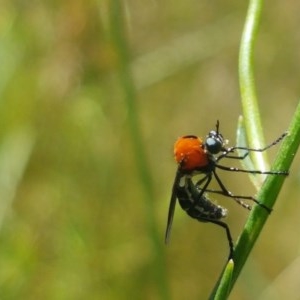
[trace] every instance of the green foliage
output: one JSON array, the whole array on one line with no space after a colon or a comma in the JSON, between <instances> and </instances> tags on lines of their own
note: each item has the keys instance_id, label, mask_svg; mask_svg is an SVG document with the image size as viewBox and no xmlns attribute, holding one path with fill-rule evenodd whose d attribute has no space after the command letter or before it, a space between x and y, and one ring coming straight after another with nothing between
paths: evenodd
<instances>
[{"instance_id":1,"label":"green foliage","mask_svg":"<svg viewBox=\"0 0 300 300\"><path fill-rule=\"evenodd\" d=\"M242 103L243 110L245 118L245 130L249 139L248 145L252 148L262 148L263 133L262 129L254 79L254 70L253 53L261 11L262 4L263 0L252 0L250 2L240 49L240 80ZM240 273L269 215L269 214L257 206L250 214L236 245L235 256L235 266L232 276L228 276L225 269L211 296L211 299L221 299L217 295L229 295L228 290L232 288ZM300 104L299 104L289 129L289 136L285 139L274 163L273 170L289 170L300 143ZM257 196L260 202L270 208L273 207L282 185L284 181L284 176L269 176L262 187ZM253 155L253 169L265 170L268 163L265 161L264 154L256 151Z\"/></svg>"},{"instance_id":2,"label":"green foliage","mask_svg":"<svg viewBox=\"0 0 300 300\"><path fill-rule=\"evenodd\" d=\"M240 114L237 63L239 41L247 4L240 1L210 2L189 0L169 3L129 1L59 1L25 2L3 0L0 11L0 238L0 299L207 299L229 252L223 231L210 224L196 223L177 208L170 246L163 245L169 196L176 167L172 158L172 144L177 137L184 134L195 134L203 137L219 119L222 133L234 144L236 120ZM254 233L249 238L244 231L237 243L237 260L233 266L228 265L217 294L219 298L226 296L239 274L238 289L232 289L230 299L257 299L267 286L271 295L278 287L274 279L288 263L292 264L297 258L299 215L300 204L296 200L299 193L299 161L295 160L294 166L273 212L269 217L265 231L240 276L239 273L267 217L260 209L253 209L245 226ZM299 42L294 36L298 29L298 12L292 3L278 2L261 12L262 20L254 52L256 85L259 100L259 111L267 141L271 141L284 131L295 113L298 100L300 69L298 56ZM274 169L288 168L296 152L298 138L296 120L275 159ZM217 201L229 209L228 223L235 239L239 236L248 214L232 201L216 197ZM232 191L251 195L255 193L247 176L223 175L222 179ZM257 196L271 207L281 185L280 178L268 178ZM245 115L252 110L243 108L246 137L254 137L247 129L252 116Z\"/></svg>"}]
</instances>

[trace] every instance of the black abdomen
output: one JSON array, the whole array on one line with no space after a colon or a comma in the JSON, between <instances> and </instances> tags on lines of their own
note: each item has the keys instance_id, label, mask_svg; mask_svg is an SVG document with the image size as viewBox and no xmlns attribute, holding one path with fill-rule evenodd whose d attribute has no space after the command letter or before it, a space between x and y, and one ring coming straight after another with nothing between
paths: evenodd
<instances>
[{"instance_id":1,"label":"black abdomen","mask_svg":"<svg viewBox=\"0 0 300 300\"><path fill-rule=\"evenodd\" d=\"M177 191L176 192L179 203L183 210L185 210L189 216L198 220L204 222L212 220L218 220L227 216L227 209L224 208L211 202L205 194L201 194L201 190L197 188L190 178L185 175L182 180L177 187Z\"/></svg>"}]
</instances>

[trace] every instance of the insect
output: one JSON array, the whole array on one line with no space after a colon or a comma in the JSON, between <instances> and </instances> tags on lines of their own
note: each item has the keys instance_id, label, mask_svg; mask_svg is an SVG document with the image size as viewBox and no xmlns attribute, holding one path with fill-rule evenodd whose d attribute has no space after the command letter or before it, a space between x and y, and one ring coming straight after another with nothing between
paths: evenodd
<instances>
[{"instance_id":1,"label":"insect","mask_svg":"<svg viewBox=\"0 0 300 300\"><path fill-rule=\"evenodd\" d=\"M173 186L169 209L167 225L165 237L165 242L168 243L170 235L177 198L182 202L183 196L182 192L193 196L189 196L190 204L188 211L192 211L197 207L198 210L205 203L204 199L208 199L203 194L208 191L221 194L234 200L245 208L251 211L251 206L242 200L250 200L264 208L269 213L271 209L262 204L252 196L247 196L235 195L226 188L215 170L218 169L235 172L241 172L255 174L288 175L288 171L271 171L249 170L240 169L235 167L228 167L219 164L219 161L224 158L242 160L246 158L250 152L262 152L279 143L287 134L287 132L283 133L279 138L264 148L256 149L236 146L225 148L227 142L219 131L219 122L217 120L216 129L209 132L204 142L199 137L192 135L183 136L176 141L174 147L174 154L178 167ZM198 174L203 174L203 176L195 185L192 181L184 185L184 190L181 189L181 179L188 175L190 178ZM215 178L221 190L219 191L208 190L208 187L213 177ZM246 154L240 155L234 155L235 150L244 150ZM192 193L192 184L198 193ZM215 219L212 218L208 221L217 224ZM223 222L218 221L219 225L225 228ZM208 205L205 210L209 210ZM228 236L229 228L226 233Z\"/></svg>"},{"instance_id":2,"label":"insect","mask_svg":"<svg viewBox=\"0 0 300 300\"><path fill-rule=\"evenodd\" d=\"M220 226L224 228L226 232L228 242L230 251L229 255L229 259L233 257L234 250L232 237L228 225L219 220L227 216L227 209L215 204L208 198L206 194L202 194L202 192L200 188L192 182L191 176L187 175L182 175L181 173L177 173L177 177L176 182L173 187L173 192L176 196L181 207L189 216L202 222L210 222Z\"/></svg>"}]
</instances>

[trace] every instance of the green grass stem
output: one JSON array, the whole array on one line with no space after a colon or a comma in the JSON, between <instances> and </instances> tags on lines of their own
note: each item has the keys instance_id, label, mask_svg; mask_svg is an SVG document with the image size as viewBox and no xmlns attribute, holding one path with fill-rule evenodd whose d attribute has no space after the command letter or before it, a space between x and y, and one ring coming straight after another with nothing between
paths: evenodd
<instances>
[{"instance_id":1,"label":"green grass stem","mask_svg":"<svg viewBox=\"0 0 300 300\"><path fill-rule=\"evenodd\" d=\"M263 2L262 0L250 0L243 33L241 41L239 59L239 76L242 108L247 137L252 137L248 141L248 145L252 148L261 148L265 145L261 119L260 118L260 113L258 103L254 77L254 48L258 30L261 13ZM268 166L267 158L265 153L256 152L251 155L256 169L267 170Z\"/></svg>"},{"instance_id":2,"label":"green grass stem","mask_svg":"<svg viewBox=\"0 0 300 300\"><path fill-rule=\"evenodd\" d=\"M263 1L259 0L250 1L244 30L241 42L239 62L239 69L241 97L243 112L243 123L240 119L238 130L239 135L238 139L241 140L247 136L248 140L247 144L252 148L261 148L265 145L264 141L259 109L256 93L254 77L253 51L258 29ZM220 299L217 295L228 295L228 286L232 289L267 219L270 215L259 206L255 206L251 213L239 238L235 248L234 267L232 277L227 275L227 268L225 268L209 299ZM274 170L289 170L291 164L299 146L300 138L300 103L297 108L289 128L289 134L283 141L272 168ZM265 205L272 208L283 184L286 176L271 176L266 178L257 196L258 200ZM253 164L251 169L265 170L269 169L266 157L263 153L256 152L248 163Z\"/></svg>"},{"instance_id":3,"label":"green grass stem","mask_svg":"<svg viewBox=\"0 0 300 300\"><path fill-rule=\"evenodd\" d=\"M129 55L129 51L126 38L124 16L124 12L120 0L111 0L110 13L111 11L111 31L113 40L119 63L119 70L120 84L124 92L124 100L127 107L127 117L129 129L134 156L136 160L135 162L140 180L141 186L144 192L145 205L149 234L153 244L154 260L152 265L156 284L158 288L159 297L162 299L170 299L166 273L163 240L158 230L155 217L154 196L153 181L148 164L138 118L137 107L137 99L136 90L134 85L132 75L129 66L130 60Z\"/></svg>"},{"instance_id":4,"label":"green grass stem","mask_svg":"<svg viewBox=\"0 0 300 300\"><path fill-rule=\"evenodd\" d=\"M231 280L230 286L230 290L232 289L254 245L265 223L270 215L265 210L258 206L255 206L251 213L237 242L235 249L235 256L234 261L235 265L232 276L232 279L227 276L228 280ZM274 170L289 170L290 167L300 144L300 103L299 103L288 131L289 134L283 141L272 168ZM263 185L256 198L262 203L271 208L274 206L277 197L286 177L284 176L275 176L269 175ZM215 294L220 293L219 289L223 289L223 286L227 286L224 281L225 272L223 272L211 295L210 299L216 299ZM220 282L224 283L221 287Z\"/></svg>"}]
</instances>

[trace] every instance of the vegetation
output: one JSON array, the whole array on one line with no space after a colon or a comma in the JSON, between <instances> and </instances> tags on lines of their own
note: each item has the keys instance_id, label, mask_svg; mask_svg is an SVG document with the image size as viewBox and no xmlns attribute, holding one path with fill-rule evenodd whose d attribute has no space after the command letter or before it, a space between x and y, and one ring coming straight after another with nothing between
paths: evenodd
<instances>
[{"instance_id":1,"label":"vegetation","mask_svg":"<svg viewBox=\"0 0 300 300\"><path fill-rule=\"evenodd\" d=\"M242 113L245 119L238 130L245 130L250 143L255 139L248 131L249 119L240 93L241 73L238 69L240 44L248 4L237 0L215 3L189 0L170 3L108 0L98 1L60 1L24 2L3 0L0 11L0 230L0 299L207 299L219 277L228 255L227 242L223 231L213 225L195 222L177 207L170 245L163 245L169 197L176 167L172 157L172 146L175 139L182 134L194 134L204 137L220 120L220 129L231 145L235 145L237 121ZM277 156L278 146L268 151L271 164L275 160L274 168L285 168L295 159L269 220L255 208L247 221L255 224L255 240L264 224L263 230L245 265L245 261L253 245L243 243L243 229L249 213L234 202L217 196L211 197L230 210L227 222L238 245L241 261L227 267L216 295L224 296L232 287L231 280L237 280L229 299L295 299L299 294L296 270L299 263L298 234L300 204L298 200L299 190L299 159L296 155L298 138L299 62L300 42L297 38L299 9L292 3L279 2L256 12L260 25L252 36L256 37L251 59L261 126L260 144L271 142L287 129L293 134L282 145ZM219 173L230 190L240 194L253 195L257 192L247 175ZM281 183L275 178L269 178L257 197L272 196L263 200L272 206Z\"/></svg>"}]
</instances>

